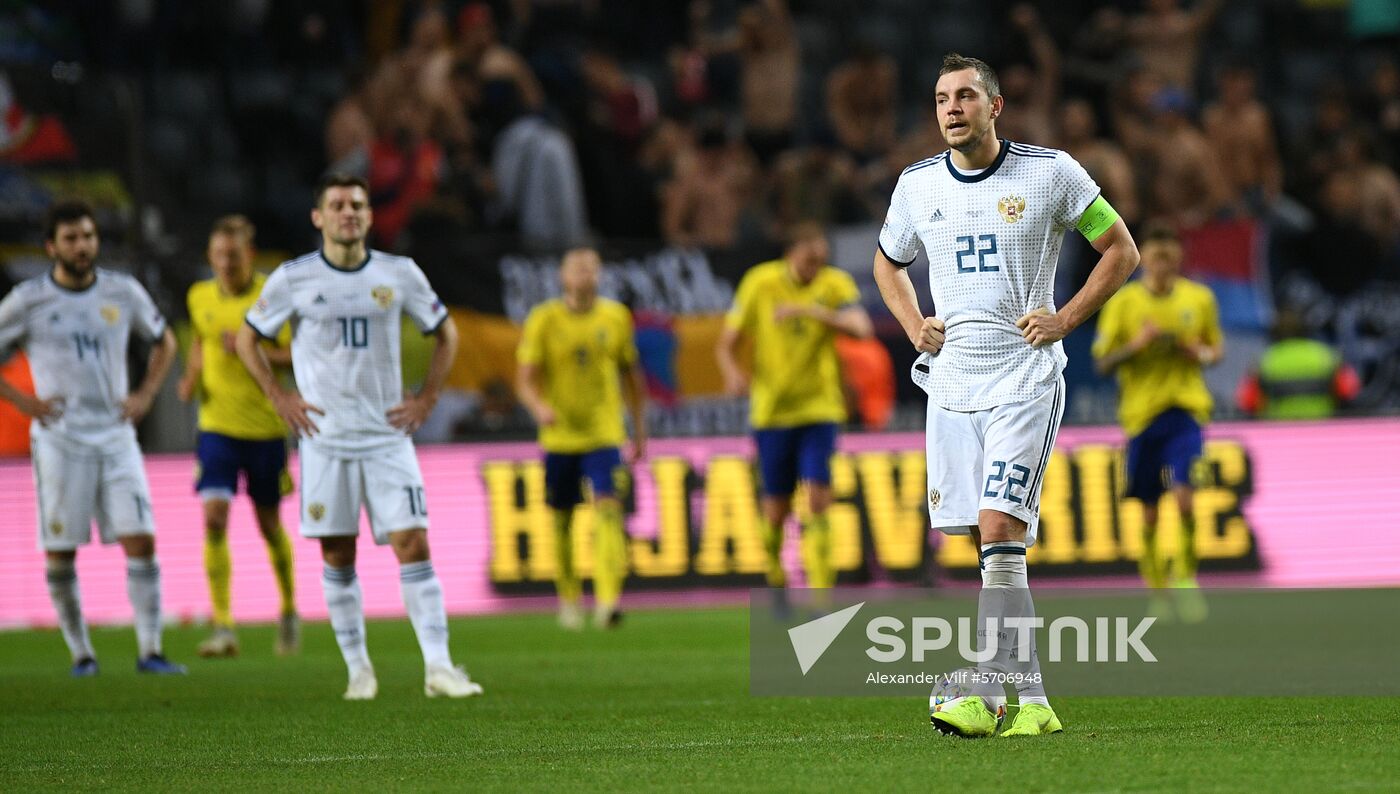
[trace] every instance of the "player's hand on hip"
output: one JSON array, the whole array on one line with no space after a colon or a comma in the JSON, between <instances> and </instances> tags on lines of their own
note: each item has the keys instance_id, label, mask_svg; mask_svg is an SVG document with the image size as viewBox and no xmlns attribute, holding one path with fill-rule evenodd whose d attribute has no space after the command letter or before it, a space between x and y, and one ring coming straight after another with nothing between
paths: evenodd
<instances>
[{"instance_id":1,"label":"player's hand on hip","mask_svg":"<svg viewBox=\"0 0 1400 794\"><path fill-rule=\"evenodd\" d=\"M1021 317L1017 322L1017 326L1022 332L1023 337L1034 347L1043 347L1063 339L1068 334L1069 329L1059 315L1044 307L1040 307Z\"/></svg>"},{"instance_id":2,"label":"player's hand on hip","mask_svg":"<svg viewBox=\"0 0 1400 794\"><path fill-rule=\"evenodd\" d=\"M272 397L274 407L279 415L290 428L300 437L308 437L316 435L320 430L312 419L310 414L324 415L324 411L318 407L307 402L295 391L281 392Z\"/></svg>"},{"instance_id":3,"label":"player's hand on hip","mask_svg":"<svg viewBox=\"0 0 1400 794\"><path fill-rule=\"evenodd\" d=\"M422 395L407 395L403 401L389 409L386 413L386 417L392 426L411 434L421 427L431 413L436 403L435 399Z\"/></svg>"},{"instance_id":4,"label":"player's hand on hip","mask_svg":"<svg viewBox=\"0 0 1400 794\"><path fill-rule=\"evenodd\" d=\"M62 398L58 397L43 399L28 395L22 395L15 405L24 414L38 420L42 426L47 426L62 416L64 404Z\"/></svg>"},{"instance_id":5,"label":"player's hand on hip","mask_svg":"<svg viewBox=\"0 0 1400 794\"><path fill-rule=\"evenodd\" d=\"M925 317L920 328L915 344L917 350L935 355L939 353L945 342L945 322L937 317Z\"/></svg>"},{"instance_id":6,"label":"player's hand on hip","mask_svg":"<svg viewBox=\"0 0 1400 794\"><path fill-rule=\"evenodd\" d=\"M130 394L123 400L121 416L124 421L128 421L134 424L140 422L150 410L153 400L153 396L138 391Z\"/></svg>"}]
</instances>

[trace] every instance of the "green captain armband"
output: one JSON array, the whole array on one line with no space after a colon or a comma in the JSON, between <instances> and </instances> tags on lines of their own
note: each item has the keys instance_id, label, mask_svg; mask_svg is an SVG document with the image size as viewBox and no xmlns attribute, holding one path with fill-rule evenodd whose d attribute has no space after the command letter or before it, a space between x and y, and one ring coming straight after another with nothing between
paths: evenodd
<instances>
[{"instance_id":1,"label":"green captain armband","mask_svg":"<svg viewBox=\"0 0 1400 794\"><path fill-rule=\"evenodd\" d=\"M1104 197L1100 194L1084 211L1076 225L1077 229L1089 242L1093 242L1111 227L1118 220L1120 216Z\"/></svg>"}]
</instances>

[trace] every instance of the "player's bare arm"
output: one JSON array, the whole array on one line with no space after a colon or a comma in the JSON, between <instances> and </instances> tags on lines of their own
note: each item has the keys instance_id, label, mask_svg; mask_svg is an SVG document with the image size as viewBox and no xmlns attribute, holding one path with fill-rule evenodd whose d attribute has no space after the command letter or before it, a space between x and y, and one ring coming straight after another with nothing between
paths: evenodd
<instances>
[{"instance_id":1,"label":"player's bare arm","mask_svg":"<svg viewBox=\"0 0 1400 794\"><path fill-rule=\"evenodd\" d=\"M907 271L891 262L882 252L877 249L873 266L875 279L887 307L897 320L916 349L936 355L941 349L945 340L945 323L937 317L924 317L918 303L917 294Z\"/></svg>"},{"instance_id":2,"label":"player's bare arm","mask_svg":"<svg viewBox=\"0 0 1400 794\"><path fill-rule=\"evenodd\" d=\"M45 426L61 417L62 413L62 402L60 398L43 399L26 393L17 388L6 379L0 377L0 398L12 404L25 415L38 420Z\"/></svg>"},{"instance_id":3,"label":"player's bare arm","mask_svg":"<svg viewBox=\"0 0 1400 794\"><path fill-rule=\"evenodd\" d=\"M181 401L188 402L194 397L199 383L203 367L202 341L196 336L191 342L185 369L177 384L177 395Z\"/></svg>"},{"instance_id":4,"label":"player's bare arm","mask_svg":"<svg viewBox=\"0 0 1400 794\"><path fill-rule=\"evenodd\" d=\"M418 393L408 396L385 413L391 425L410 434L416 431L426 420L435 406L448 373L455 358L458 345L458 334L450 314L433 334L436 341L425 380Z\"/></svg>"},{"instance_id":5,"label":"player's bare arm","mask_svg":"<svg viewBox=\"0 0 1400 794\"><path fill-rule=\"evenodd\" d=\"M172 331L167 327L158 341L152 348L148 358L145 378L139 388L129 394L123 402L122 418L133 423L139 422L149 411L156 395L169 373L178 351L178 345Z\"/></svg>"},{"instance_id":6,"label":"player's bare arm","mask_svg":"<svg viewBox=\"0 0 1400 794\"><path fill-rule=\"evenodd\" d=\"M278 383L256 332L251 326L246 324L238 330L236 342L238 356L261 389L268 397L280 417L298 436L307 437L314 436L319 430L309 414L325 415L323 410L303 400L298 392L285 389Z\"/></svg>"},{"instance_id":7,"label":"player's bare arm","mask_svg":"<svg viewBox=\"0 0 1400 794\"><path fill-rule=\"evenodd\" d=\"M743 335L739 330L726 327L722 331L716 346L716 358L724 383L725 392L728 396L737 397L747 394L750 383L750 376L740 365L737 358L737 350Z\"/></svg>"},{"instance_id":8,"label":"player's bare arm","mask_svg":"<svg viewBox=\"0 0 1400 794\"><path fill-rule=\"evenodd\" d=\"M289 346L282 346L267 340L262 340L262 347L265 355L270 364L274 367L292 367L292 354Z\"/></svg>"},{"instance_id":9,"label":"player's bare arm","mask_svg":"<svg viewBox=\"0 0 1400 794\"><path fill-rule=\"evenodd\" d=\"M1153 344L1163 333L1153 324L1149 322L1144 324L1133 339L1121 346L1095 358L1095 371L1101 375L1106 375L1114 371L1122 364L1140 354Z\"/></svg>"},{"instance_id":10,"label":"player's bare arm","mask_svg":"<svg viewBox=\"0 0 1400 794\"><path fill-rule=\"evenodd\" d=\"M646 402L646 389L642 368L636 364L620 366L620 372L623 395L626 401L631 415L633 428L630 453L628 463L635 463L645 458L647 431L645 414Z\"/></svg>"},{"instance_id":11,"label":"player's bare arm","mask_svg":"<svg viewBox=\"0 0 1400 794\"><path fill-rule=\"evenodd\" d=\"M834 309L814 303L795 303L779 305L775 310L775 317L779 322L792 317L806 317L821 323L841 334L859 339L864 339L873 336L873 325L867 312L861 306L851 306L840 309Z\"/></svg>"},{"instance_id":12,"label":"player's bare arm","mask_svg":"<svg viewBox=\"0 0 1400 794\"><path fill-rule=\"evenodd\" d=\"M1016 322L1024 337L1033 347L1042 347L1061 340L1095 313L1121 287L1136 268L1140 258L1138 250L1124 222L1119 218L1109 229L1090 243L1101 257L1085 284L1073 298L1056 313L1042 307L1023 316Z\"/></svg>"},{"instance_id":13,"label":"player's bare arm","mask_svg":"<svg viewBox=\"0 0 1400 794\"><path fill-rule=\"evenodd\" d=\"M532 364L520 364L517 371L516 385L518 397L540 427L545 427L554 424L556 417L554 410L544 398L540 385L540 366Z\"/></svg>"}]
</instances>

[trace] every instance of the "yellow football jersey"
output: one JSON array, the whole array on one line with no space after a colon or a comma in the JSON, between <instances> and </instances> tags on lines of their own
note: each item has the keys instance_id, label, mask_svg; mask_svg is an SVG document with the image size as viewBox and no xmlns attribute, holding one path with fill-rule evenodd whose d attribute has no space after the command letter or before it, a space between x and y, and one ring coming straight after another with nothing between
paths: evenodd
<instances>
[{"instance_id":1,"label":"yellow football jersey","mask_svg":"<svg viewBox=\"0 0 1400 794\"><path fill-rule=\"evenodd\" d=\"M1117 370L1120 393L1120 420L1127 435L1134 436L1142 432L1161 413L1176 406L1190 412L1202 425L1208 421L1213 403L1202 373L1202 367L1175 347L1177 340L1189 345L1219 344L1222 337L1215 296L1205 285L1178 277L1168 295L1156 296L1139 280L1127 284L1104 305L1099 318L1092 354L1098 358L1129 343L1149 321L1162 332L1162 337L1138 355L1123 362Z\"/></svg>"},{"instance_id":2,"label":"yellow football jersey","mask_svg":"<svg viewBox=\"0 0 1400 794\"><path fill-rule=\"evenodd\" d=\"M790 304L816 304L838 311L859 302L859 291L850 274L831 266L824 267L810 283L801 286L792 278L786 260L775 260L752 267L741 281L725 325L753 339L753 372L750 399L750 420L755 429L780 428L827 422L845 422L846 414L839 362L834 343L835 331L825 324L811 318L793 317L779 322L774 315L779 306Z\"/></svg>"},{"instance_id":3,"label":"yellow football jersey","mask_svg":"<svg viewBox=\"0 0 1400 794\"><path fill-rule=\"evenodd\" d=\"M268 400L236 354L226 347L226 339L231 340L243 325L246 314L260 294L266 276L256 272L249 287L240 295L226 295L214 279L196 282L187 294L187 304L195 336L201 342L203 363L200 379L198 426L200 430L217 433L244 440L270 440L284 437L288 430ZM278 337L278 345L290 345L291 326L284 326Z\"/></svg>"},{"instance_id":4,"label":"yellow football jersey","mask_svg":"<svg viewBox=\"0 0 1400 794\"><path fill-rule=\"evenodd\" d=\"M543 397L556 413L556 422L539 430L540 445L548 452L575 454L621 445L626 438L620 380L621 369L635 365L637 359L632 318L628 308L615 301L599 297L587 312L572 312L560 298L537 305L527 317L516 361L540 368Z\"/></svg>"}]
</instances>

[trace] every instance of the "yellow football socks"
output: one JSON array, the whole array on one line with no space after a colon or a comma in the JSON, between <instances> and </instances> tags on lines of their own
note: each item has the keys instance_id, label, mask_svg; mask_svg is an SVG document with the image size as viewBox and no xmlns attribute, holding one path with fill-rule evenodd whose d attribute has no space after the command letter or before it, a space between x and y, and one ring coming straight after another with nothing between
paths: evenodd
<instances>
[{"instance_id":1,"label":"yellow football socks","mask_svg":"<svg viewBox=\"0 0 1400 794\"><path fill-rule=\"evenodd\" d=\"M828 516L824 513L811 515L805 524L802 536L802 555L808 586L815 589L826 589L834 586L836 577L831 557L831 530Z\"/></svg>"},{"instance_id":2,"label":"yellow football socks","mask_svg":"<svg viewBox=\"0 0 1400 794\"><path fill-rule=\"evenodd\" d=\"M626 573L626 556L625 535L623 530L621 505L613 499L603 499L595 503L595 541L594 588L597 603L605 607L614 607L619 600Z\"/></svg>"},{"instance_id":3,"label":"yellow football socks","mask_svg":"<svg viewBox=\"0 0 1400 794\"><path fill-rule=\"evenodd\" d=\"M296 613L294 593L295 592L293 554L290 541L283 527L279 523L274 538L266 540L268 556L273 568L279 591L282 615Z\"/></svg>"},{"instance_id":4,"label":"yellow football socks","mask_svg":"<svg viewBox=\"0 0 1400 794\"><path fill-rule=\"evenodd\" d=\"M232 628L230 585L231 575L231 557L226 534L216 538L206 534L204 552L204 559L211 600L212 623L217 628Z\"/></svg>"},{"instance_id":5,"label":"yellow football socks","mask_svg":"<svg viewBox=\"0 0 1400 794\"><path fill-rule=\"evenodd\" d=\"M555 546L555 582L559 599L564 603L575 604L581 599L581 583L574 565L570 528L572 516L572 509L552 511Z\"/></svg>"}]
</instances>

